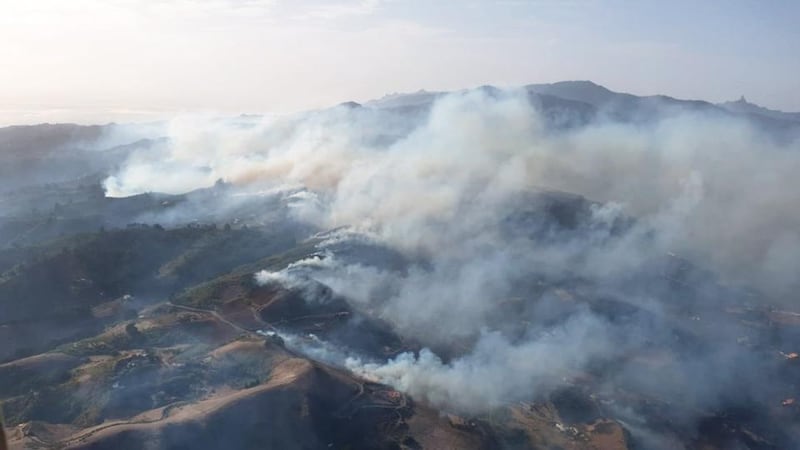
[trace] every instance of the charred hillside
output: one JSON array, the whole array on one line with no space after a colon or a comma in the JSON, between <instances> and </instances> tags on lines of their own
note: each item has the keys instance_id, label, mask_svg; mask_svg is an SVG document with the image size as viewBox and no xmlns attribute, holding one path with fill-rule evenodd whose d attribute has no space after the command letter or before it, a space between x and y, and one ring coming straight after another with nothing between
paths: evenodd
<instances>
[{"instance_id":1,"label":"charred hillside","mask_svg":"<svg viewBox=\"0 0 800 450\"><path fill-rule=\"evenodd\" d=\"M800 163L795 116L753 107L617 93L590 82L575 81L507 89L489 86L449 93L423 91L280 117L240 116L141 126L41 126L0 130L0 163L7 163L0 193L0 395L11 448L110 448L571 449L785 449L799 442L800 317L796 300L800 249L797 176Z\"/></svg>"}]
</instances>

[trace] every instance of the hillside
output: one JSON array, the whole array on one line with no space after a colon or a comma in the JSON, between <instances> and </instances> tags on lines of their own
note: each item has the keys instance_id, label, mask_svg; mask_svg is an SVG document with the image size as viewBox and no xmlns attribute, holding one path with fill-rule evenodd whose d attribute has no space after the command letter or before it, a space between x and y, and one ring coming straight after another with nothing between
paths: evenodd
<instances>
[{"instance_id":1,"label":"hillside","mask_svg":"<svg viewBox=\"0 0 800 450\"><path fill-rule=\"evenodd\" d=\"M800 313L797 309L798 224L796 176L800 127L792 116L739 101L736 105L617 93L586 80L505 89L489 86L449 93L424 91L279 117L244 116L151 127L46 125L0 130L0 163L7 162L0 198L0 397L11 448L130 449L480 449L705 450L793 448L800 439Z\"/></svg>"}]
</instances>

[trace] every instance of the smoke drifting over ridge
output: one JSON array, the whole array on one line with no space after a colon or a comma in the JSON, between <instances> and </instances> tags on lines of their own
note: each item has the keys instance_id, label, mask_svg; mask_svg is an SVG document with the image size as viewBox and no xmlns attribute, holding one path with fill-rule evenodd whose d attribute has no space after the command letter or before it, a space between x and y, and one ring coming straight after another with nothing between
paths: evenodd
<instances>
[{"instance_id":1,"label":"smoke drifting over ridge","mask_svg":"<svg viewBox=\"0 0 800 450\"><path fill-rule=\"evenodd\" d=\"M403 389L438 406L474 412L516 399L520 392L544 392L563 382L563 377L599 363L619 360L656 346L681 350L667 326L655 319L676 302L691 303L690 310L703 312L703 303L732 295L708 276L693 293L677 292L662 277L665 255L676 254L718 274L725 286L753 286L776 302L793 303L800 279L800 209L800 147L797 142L778 144L745 120L696 112L673 115L647 124L595 123L567 130L552 130L522 91L489 92L477 90L440 97L428 112L345 106L288 117L224 120L192 117L175 120L169 128L170 145L134 154L106 184L108 195L118 196L150 191L177 193L210 186L219 178L234 184L237 191L282 196L292 217L322 230L347 227L322 244L328 256L298 263L280 274L260 273L259 281L294 284L312 279L325 284L354 304L390 322L401 335L414 337L434 349L400 356L387 363L347 360L349 368ZM767 389L758 383L769 363L736 348L736 338L747 332L723 320L698 326L715 331L708 344L715 350L695 350L672 372L640 374L629 364L621 364L612 380L644 386L652 392L682 397L696 406L711 406L731 393ZM612 297L638 309L622 322L559 296L558 291L541 286L590 285L596 297ZM336 251L345 243L354 241L384 247L404 257L405 264L368 264ZM569 226L557 228L542 215L554 202L571 204L574 211L552 213ZM561 192L585 196L596 204Z\"/></svg>"}]
</instances>

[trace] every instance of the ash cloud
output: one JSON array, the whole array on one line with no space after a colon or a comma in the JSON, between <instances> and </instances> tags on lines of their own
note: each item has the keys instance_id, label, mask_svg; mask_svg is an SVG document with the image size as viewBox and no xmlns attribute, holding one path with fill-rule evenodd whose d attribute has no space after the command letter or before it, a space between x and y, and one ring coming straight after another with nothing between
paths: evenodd
<instances>
[{"instance_id":1,"label":"ash cloud","mask_svg":"<svg viewBox=\"0 0 800 450\"><path fill-rule=\"evenodd\" d=\"M633 383L648 392L665 396L681 393L697 407L711 407L744 390L757 396L769 363L765 354L740 351L736 340L750 332L733 320L704 318L707 308L742 296L740 287L756 288L765 302L790 305L800 282L800 226L799 143L773 139L745 119L699 111L672 112L663 119L632 123L594 122L584 126L554 130L524 92L474 90L439 97L428 111L348 106L290 116L224 120L192 117L173 122L167 148L136 153L105 183L109 196L154 191L177 193L209 186L220 179L233 184L235 193L282 195L288 217L321 230L338 229L322 245L327 257L298 263L283 273L258 273L257 281L296 284L298 271L332 288L358 308L385 319L399 332L429 346L417 354L407 353L381 364L351 358L345 363L355 371L403 389L438 406L474 412L555 388L570 374L640 357L656 348L682 357L672 372L654 370L648 383L638 363L621 362L608 382ZM365 262L347 248L367 242L399 256ZM664 273L683 263L696 268L692 289L679 287ZM707 339L703 345L695 343L697 334ZM590 307L577 300L591 298Z\"/></svg>"}]
</instances>

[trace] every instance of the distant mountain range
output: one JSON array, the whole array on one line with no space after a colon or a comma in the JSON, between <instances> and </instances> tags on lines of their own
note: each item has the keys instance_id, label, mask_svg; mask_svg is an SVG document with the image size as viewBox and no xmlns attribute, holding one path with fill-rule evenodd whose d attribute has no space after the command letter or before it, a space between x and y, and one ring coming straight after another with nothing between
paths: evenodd
<instances>
[{"instance_id":1,"label":"distant mountain range","mask_svg":"<svg viewBox=\"0 0 800 450\"><path fill-rule=\"evenodd\" d=\"M603 118L611 120L640 122L681 112L694 111L746 117L768 125L788 127L800 126L800 112L785 112L771 109L748 102L743 96L738 100L719 103L713 103L702 100L686 100L663 95L641 96L613 91L587 80L522 85L534 106L545 112L561 111L575 114L578 119ZM67 142L90 141L99 137L108 129L121 126L113 123L106 125L81 126L69 124L41 124L37 125L0 127L0 151L30 151L19 146L20 141L29 146L41 143L48 147L60 146ZM421 90L416 92L388 94L381 98L370 100L361 104L351 101L340 103L339 107L355 108L364 107L412 112L430 107L436 99L453 92L447 91L429 91ZM487 85L455 92L481 90L493 95L499 94L503 89ZM253 115L241 115L242 119L257 117ZM150 127L158 128L155 122ZM35 135L36 139L30 139L30 135Z\"/></svg>"},{"instance_id":2,"label":"distant mountain range","mask_svg":"<svg viewBox=\"0 0 800 450\"><path fill-rule=\"evenodd\" d=\"M682 112L698 112L726 116L744 116L773 131L779 131L800 126L800 112L794 113L773 110L747 102L743 97L737 101L716 104L701 100L685 100L663 95L640 96L612 91L591 81L564 81L548 84L532 84L524 86L533 104L546 113L569 112L575 116L565 124L570 125L595 118L604 118L612 121L635 122L644 122ZM365 103L364 106L376 108L419 109L429 106L434 100L448 92L435 92L420 91L412 93L391 94ZM492 93L500 89L490 86L484 86L477 88Z\"/></svg>"},{"instance_id":3,"label":"distant mountain range","mask_svg":"<svg viewBox=\"0 0 800 450\"><path fill-rule=\"evenodd\" d=\"M800 139L800 112L781 112L747 102L743 97L738 100L716 104L700 100L683 100L663 95L641 96L613 91L590 81L563 81L550 84L532 84L521 87L550 130L570 129L600 122L647 124L688 112L723 118L727 117L747 120L776 140L788 142ZM133 126L112 123L104 125L43 124L0 128L0 190L42 181L38 174L54 181L63 181L106 169L121 161L133 150L165 142L163 123L137 124ZM392 94L363 103L345 102L335 108L372 108L402 116L402 123L421 124L435 100L450 92L431 92L422 90L417 92ZM480 90L493 97L499 96L504 90L493 86L487 85L457 92ZM244 121L257 120L258 116L243 115L238 117Z\"/></svg>"},{"instance_id":4,"label":"distant mountain range","mask_svg":"<svg viewBox=\"0 0 800 450\"><path fill-rule=\"evenodd\" d=\"M800 112L785 112L770 109L748 102L743 95L739 100L726 102L717 105L732 112L743 114L751 114L769 117L780 120L800 121Z\"/></svg>"}]
</instances>

